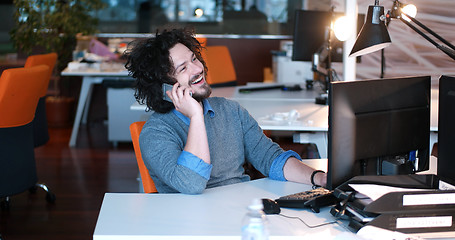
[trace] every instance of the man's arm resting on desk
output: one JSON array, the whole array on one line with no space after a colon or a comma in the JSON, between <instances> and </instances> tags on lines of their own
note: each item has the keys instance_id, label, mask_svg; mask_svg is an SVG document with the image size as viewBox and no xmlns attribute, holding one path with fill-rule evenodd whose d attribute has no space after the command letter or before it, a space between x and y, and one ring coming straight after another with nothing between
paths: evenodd
<instances>
[{"instance_id":1,"label":"man's arm resting on desk","mask_svg":"<svg viewBox=\"0 0 455 240\"><path fill-rule=\"evenodd\" d=\"M294 157L290 157L286 162L283 168L284 176L288 181L298 182L307 184L311 184L311 176L315 169L307 165L301 161ZM322 186L326 186L327 178L327 174L318 172L314 176L314 184Z\"/></svg>"}]
</instances>

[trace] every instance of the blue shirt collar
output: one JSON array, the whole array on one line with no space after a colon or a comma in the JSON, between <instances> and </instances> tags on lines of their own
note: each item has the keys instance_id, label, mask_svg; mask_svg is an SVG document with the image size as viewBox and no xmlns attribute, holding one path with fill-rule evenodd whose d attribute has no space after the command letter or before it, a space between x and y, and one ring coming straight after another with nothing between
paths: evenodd
<instances>
[{"instance_id":1,"label":"blue shirt collar","mask_svg":"<svg viewBox=\"0 0 455 240\"><path fill-rule=\"evenodd\" d=\"M209 116L209 117L213 118L215 115L215 113L208 100L203 98L202 103L204 111L204 116L208 114ZM178 111L175 108L172 110L174 114L182 120L185 124L189 126L190 123L190 119Z\"/></svg>"}]
</instances>

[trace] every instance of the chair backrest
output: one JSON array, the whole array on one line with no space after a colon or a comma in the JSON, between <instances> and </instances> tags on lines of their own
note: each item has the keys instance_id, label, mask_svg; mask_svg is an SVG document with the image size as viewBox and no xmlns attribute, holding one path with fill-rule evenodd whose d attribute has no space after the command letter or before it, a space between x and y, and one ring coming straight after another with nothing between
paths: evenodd
<instances>
[{"instance_id":1,"label":"chair backrest","mask_svg":"<svg viewBox=\"0 0 455 240\"><path fill-rule=\"evenodd\" d=\"M13 68L4 70L0 78L0 128L21 126L30 123L34 118L36 108L40 97L39 92L46 80L49 67L45 65L40 65L35 67L23 68ZM30 81L30 79L34 79L34 81Z\"/></svg>"},{"instance_id":2,"label":"chair backrest","mask_svg":"<svg viewBox=\"0 0 455 240\"><path fill-rule=\"evenodd\" d=\"M145 194L146 193L154 193L158 192L147 168L146 167L142 158L139 142L139 139L140 133L145 123L145 121L137 121L139 122L135 122L130 125L130 131L132 139L133 146L135 153L138 166L143 186Z\"/></svg>"},{"instance_id":3,"label":"chair backrest","mask_svg":"<svg viewBox=\"0 0 455 240\"><path fill-rule=\"evenodd\" d=\"M201 45L201 46L206 47L207 42L207 38L205 37L196 36L196 38L199 42Z\"/></svg>"},{"instance_id":4,"label":"chair backrest","mask_svg":"<svg viewBox=\"0 0 455 240\"><path fill-rule=\"evenodd\" d=\"M57 60L58 55L55 53L47 53L49 54L44 54L32 55L28 57L24 66L25 68L44 64L48 66L49 68L47 76L47 81L48 82L43 85L44 86L40 91L40 97L42 97L46 95L48 86Z\"/></svg>"},{"instance_id":5,"label":"chair backrest","mask_svg":"<svg viewBox=\"0 0 455 240\"><path fill-rule=\"evenodd\" d=\"M232 59L228 49L226 46L207 46L205 50L202 51L202 55L206 62L208 68L207 77L207 82L211 85L236 85L236 74Z\"/></svg>"}]
</instances>

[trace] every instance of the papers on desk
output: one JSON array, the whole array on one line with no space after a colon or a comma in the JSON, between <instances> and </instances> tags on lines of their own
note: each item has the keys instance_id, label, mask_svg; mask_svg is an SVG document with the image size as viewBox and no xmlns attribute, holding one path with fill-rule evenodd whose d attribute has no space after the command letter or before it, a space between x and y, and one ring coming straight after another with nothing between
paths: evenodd
<instances>
[{"instance_id":1,"label":"papers on desk","mask_svg":"<svg viewBox=\"0 0 455 240\"><path fill-rule=\"evenodd\" d=\"M288 112L277 112L258 119L261 123L271 124L284 125L282 124L295 125L302 125L302 122L298 121L300 114L297 110L293 109Z\"/></svg>"},{"instance_id":2,"label":"papers on desk","mask_svg":"<svg viewBox=\"0 0 455 240\"><path fill-rule=\"evenodd\" d=\"M378 199L384 195L391 192L400 192L419 191L423 191L426 189L419 189L403 188L386 186L382 185L370 184L349 184L349 186L355 190L355 191L364 195L368 197L372 200L374 201Z\"/></svg>"},{"instance_id":3,"label":"papers on desk","mask_svg":"<svg viewBox=\"0 0 455 240\"><path fill-rule=\"evenodd\" d=\"M93 72L127 72L127 71L124 66L124 63L118 62L109 62L107 61L90 63L74 61L69 63L68 64L67 70L70 72L78 71Z\"/></svg>"},{"instance_id":4,"label":"papers on desk","mask_svg":"<svg viewBox=\"0 0 455 240\"><path fill-rule=\"evenodd\" d=\"M402 192L423 191L428 191L428 189L405 188L387 186L383 185L369 184L349 184L349 186L355 190L355 191L364 195L368 197L372 200L374 201L378 199L384 195L388 193L395 192ZM446 189L443 190L449 190L447 186L448 185L444 185ZM453 185L451 190L455 190L455 187L454 189Z\"/></svg>"}]
</instances>

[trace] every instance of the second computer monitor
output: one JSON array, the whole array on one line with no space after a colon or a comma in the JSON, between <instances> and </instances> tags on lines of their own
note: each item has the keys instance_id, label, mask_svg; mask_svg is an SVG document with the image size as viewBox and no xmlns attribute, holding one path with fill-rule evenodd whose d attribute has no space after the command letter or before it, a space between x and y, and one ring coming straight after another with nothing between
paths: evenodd
<instances>
[{"instance_id":1,"label":"second computer monitor","mask_svg":"<svg viewBox=\"0 0 455 240\"><path fill-rule=\"evenodd\" d=\"M328 29L332 21L339 17L345 15L342 13L334 12L332 17L332 11L302 10L295 10L295 17L293 37L293 46L292 61L312 61L313 55L321 50L321 48L326 48L328 33ZM340 41L333 35L331 39L331 45L332 51L331 58L332 62L342 62L343 58L343 42ZM364 22L365 14L358 14L357 32L359 32Z\"/></svg>"},{"instance_id":2,"label":"second computer monitor","mask_svg":"<svg viewBox=\"0 0 455 240\"><path fill-rule=\"evenodd\" d=\"M329 96L329 122L328 145L328 178L327 188L334 189L355 176L362 175L386 175L407 174L427 170L429 166L430 103L430 76L413 77L367 80L343 82L335 82L330 85Z\"/></svg>"},{"instance_id":3,"label":"second computer monitor","mask_svg":"<svg viewBox=\"0 0 455 240\"><path fill-rule=\"evenodd\" d=\"M439 81L439 96L438 127L438 146L437 175L443 180L455 186L455 152L453 148L455 145L455 76L448 76L442 75Z\"/></svg>"}]
</instances>

